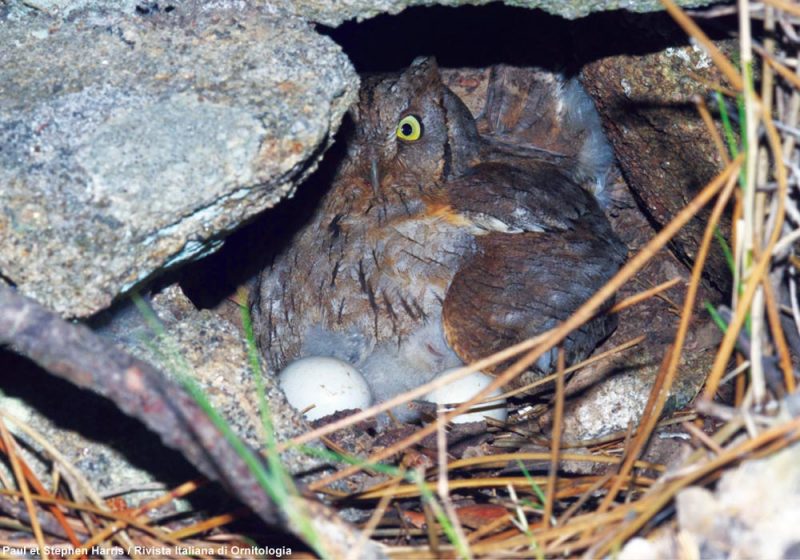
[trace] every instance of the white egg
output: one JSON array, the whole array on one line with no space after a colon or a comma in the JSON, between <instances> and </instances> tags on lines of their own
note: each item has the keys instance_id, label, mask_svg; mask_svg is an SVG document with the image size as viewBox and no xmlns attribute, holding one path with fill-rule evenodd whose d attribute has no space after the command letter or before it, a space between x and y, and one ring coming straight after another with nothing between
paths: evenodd
<instances>
[{"instance_id":1,"label":"white egg","mask_svg":"<svg viewBox=\"0 0 800 560\"><path fill-rule=\"evenodd\" d=\"M427 394L423 399L436 404L458 404L468 400L492 382L494 377L481 372L475 372ZM473 406L473 412L460 415L451 420L455 423L463 423L480 421L486 416L504 422L507 418L506 399L499 399L488 403ZM486 398L502 395L502 390L495 388ZM453 368L442 372L440 376L446 375L459 368Z\"/></svg>"},{"instance_id":2,"label":"white egg","mask_svg":"<svg viewBox=\"0 0 800 560\"><path fill-rule=\"evenodd\" d=\"M315 356L298 359L286 366L279 375L279 384L291 405L299 410L304 410L313 405L305 414L306 419L315 420L342 410L368 408L372 403L372 397L369 387L361 374L352 365L335 358Z\"/></svg>"}]
</instances>

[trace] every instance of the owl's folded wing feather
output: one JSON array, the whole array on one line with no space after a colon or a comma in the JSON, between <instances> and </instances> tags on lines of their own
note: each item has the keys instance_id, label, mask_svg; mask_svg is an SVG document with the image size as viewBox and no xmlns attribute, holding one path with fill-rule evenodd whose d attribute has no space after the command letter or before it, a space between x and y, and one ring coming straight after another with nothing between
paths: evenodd
<instances>
[{"instance_id":1,"label":"owl's folded wing feather","mask_svg":"<svg viewBox=\"0 0 800 560\"><path fill-rule=\"evenodd\" d=\"M460 358L468 362L478 359L554 327L568 317L617 272L625 257L625 248L611 230L607 220L592 196L556 170L545 166L539 172L523 171L504 166L489 169L480 165L473 174L451 182L447 187L451 208L483 230L476 238L476 251L462 262L447 291L443 308L444 326L447 339ZM615 327L614 318L601 315L569 335L564 344L568 361L573 362L587 356ZM554 368L554 354L547 354L539 361L538 370L546 372ZM607 301L603 312L613 303Z\"/></svg>"},{"instance_id":2,"label":"owl's folded wing feather","mask_svg":"<svg viewBox=\"0 0 800 560\"><path fill-rule=\"evenodd\" d=\"M490 72L485 105L477 120L478 127L483 135L499 138L514 144L528 144L567 152L568 143L560 142L561 126L559 119L559 106L565 80L561 75L534 68L521 68L504 65L494 65Z\"/></svg>"},{"instance_id":3,"label":"owl's folded wing feather","mask_svg":"<svg viewBox=\"0 0 800 560\"><path fill-rule=\"evenodd\" d=\"M554 233L525 232L517 234L490 233L478 238L476 253L465 261L454 277L447 292L443 307L444 327L447 341L463 361L467 363L484 357L556 326L567 318L613 275L619 267L619 262L607 254L608 248L605 243L584 232ZM601 314L613 303L608 300L598 317L570 334L564 342L567 361L572 363L587 356L615 327L614 317ZM554 354L550 353L539 360L537 369L545 374L554 368Z\"/></svg>"},{"instance_id":4,"label":"owl's folded wing feather","mask_svg":"<svg viewBox=\"0 0 800 560\"><path fill-rule=\"evenodd\" d=\"M444 195L453 211L472 221L477 226L493 231L519 232L524 231L566 231L578 229L588 229L601 236L612 236L608 221L594 196L576 184L561 167L550 162L537 160L525 160L524 166L493 162L476 165L465 174L447 182L444 188Z\"/></svg>"},{"instance_id":5,"label":"owl's folded wing feather","mask_svg":"<svg viewBox=\"0 0 800 560\"><path fill-rule=\"evenodd\" d=\"M603 134L599 116L591 99L581 86L577 79L535 68L521 68L503 65L492 66L485 106L477 121L477 126L484 138L495 144L500 151L509 150L534 154L538 151L542 156L560 154L562 158L571 159L570 172L577 181L590 184L596 193L603 190L606 176L613 162L613 152Z\"/></svg>"}]
</instances>

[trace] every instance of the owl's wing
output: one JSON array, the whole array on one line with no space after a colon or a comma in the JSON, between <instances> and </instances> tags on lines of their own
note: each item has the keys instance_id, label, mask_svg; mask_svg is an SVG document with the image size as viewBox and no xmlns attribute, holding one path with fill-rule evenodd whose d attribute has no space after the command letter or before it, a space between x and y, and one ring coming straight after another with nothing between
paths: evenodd
<instances>
[{"instance_id":1,"label":"owl's wing","mask_svg":"<svg viewBox=\"0 0 800 560\"><path fill-rule=\"evenodd\" d=\"M598 192L604 188L606 176L613 163L613 152L603 134L599 116L591 99L576 78L567 79L564 75L534 68L521 68L503 65L492 66L487 89L485 106L476 121L479 131L486 141L493 144L496 151L513 151L535 155L565 158L571 160L570 171L573 178L585 183Z\"/></svg>"},{"instance_id":2,"label":"owl's wing","mask_svg":"<svg viewBox=\"0 0 800 560\"><path fill-rule=\"evenodd\" d=\"M520 175L496 169L490 176L479 170L475 176L452 182L448 187L452 209L484 229L476 237L476 251L462 262L447 291L443 307L443 321L447 340L462 360L469 363L549 329L566 319L618 270L625 257L625 247L614 234L594 199L570 181L548 172L539 175L527 173ZM602 315L570 334L564 343L567 360L573 362L587 356L615 327L614 317ZM555 352L544 355L538 364L539 371L548 372L555 367ZM603 312L614 302L607 301Z\"/></svg>"},{"instance_id":3,"label":"owl's wing","mask_svg":"<svg viewBox=\"0 0 800 560\"><path fill-rule=\"evenodd\" d=\"M496 65L491 68L484 107L477 119L477 124L481 134L516 144L529 144L560 151L568 150L570 144L560 137L562 133L559 110L565 79L559 74L533 68L522 68L504 65Z\"/></svg>"},{"instance_id":4,"label":"owl's wing","mask_svg":"<svg viewBox=\"0 0 800 560\"><path fill-rule=\"evenodd\" d=\"M446 183L443 190L448 205L457 213L467 218L477 226L492 231L505 231L511 233L528 231L539 232L550 232L588 229L600 236L613 236L606 218L595 197L575 183L562 166L546 160L525 159L524 166L492 161L473 166L467 173Z\"/></svg>"},{"instance_id":5,"label":"owl's wing","mask_svg":"<svg viewBox=\"0 0 800 560\"><path fill-rule=\"evenodd\" d=\"M477 360L556 326L566 319L615 273L619 265L603 253L608 248L583 234L526 233L516 234L490 233L478 239L478 250L456 273L447 292L443 307L443 322L447 341L465 363ZM588 355L615 328L614 316L601 315L568 336L564 343L568 363L572 363ZM555 365L555 353L549 353L539 360L537 367L543 374L552 371ZM608 301L602 311L612 304Z\"/></svg>"}]
</instances>

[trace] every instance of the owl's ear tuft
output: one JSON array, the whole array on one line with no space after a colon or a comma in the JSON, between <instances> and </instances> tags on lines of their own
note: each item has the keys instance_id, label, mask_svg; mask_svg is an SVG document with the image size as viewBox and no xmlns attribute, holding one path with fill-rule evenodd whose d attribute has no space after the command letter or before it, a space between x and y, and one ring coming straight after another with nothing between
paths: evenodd
<instances>
[{"instance_id":1,"label":"owl's ear tuft","mask_svg":"<svg viewBox=\"0 0 800 560\"><path fill-rule=\"evenodd\" d=\"M437 62L434 56L422 56L414 59L404 76L410 83L417 84L424 86L439 85L442 83Z\"/></svg>"}]
</instances>

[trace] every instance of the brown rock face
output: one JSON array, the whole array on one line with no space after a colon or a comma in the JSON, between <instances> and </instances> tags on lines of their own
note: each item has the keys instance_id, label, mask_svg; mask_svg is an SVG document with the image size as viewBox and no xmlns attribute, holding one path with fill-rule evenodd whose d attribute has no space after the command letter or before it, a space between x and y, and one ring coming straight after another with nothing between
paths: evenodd
<instances>
[{"instance_id":1,"label":"brown rock face","mask_svg":"<svg viewBox=\"0 0 800 560\"><path fill-rule=\"evenodd\" d=\"M650 220L658 227L665 225L694 197L721 168L719 155L709 134L695 107L694 96L706 94L707 89L696 77L711 83L725 83L708 57L698 46L669 47L655 54L606 56L584 67L582 74L584 85L593 97L627 182ZM709 209L692 220L675 238L672 247L679 258L688 264L693 261L703 234ZM725 291L730 290L730 273L719 245L714 245L706 267L707 279L715 288ZM731 228L726 217L720 227L726 236Z\"/></svg>"}]
</instances>

